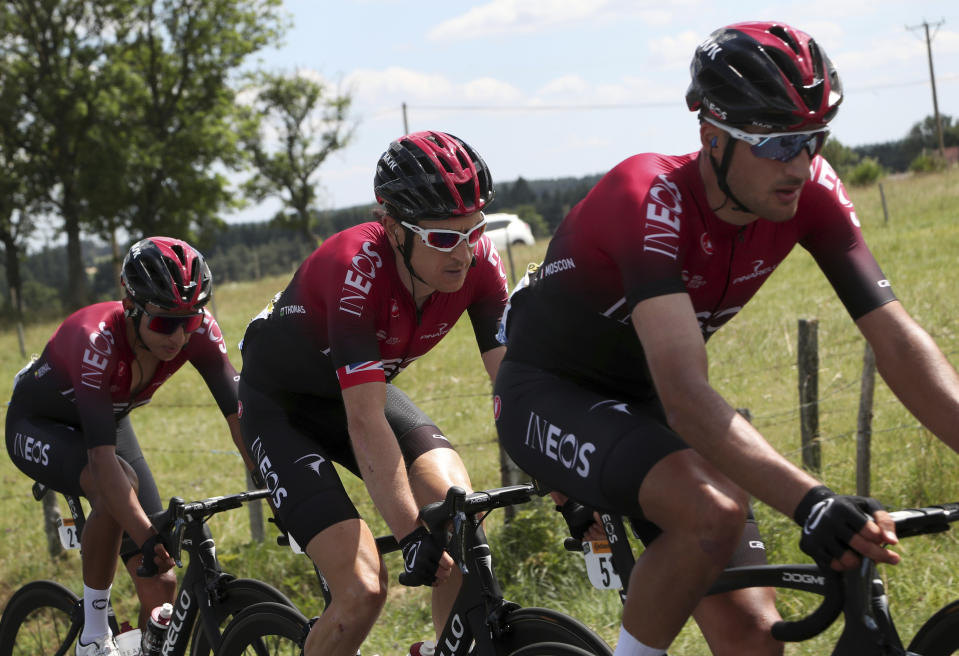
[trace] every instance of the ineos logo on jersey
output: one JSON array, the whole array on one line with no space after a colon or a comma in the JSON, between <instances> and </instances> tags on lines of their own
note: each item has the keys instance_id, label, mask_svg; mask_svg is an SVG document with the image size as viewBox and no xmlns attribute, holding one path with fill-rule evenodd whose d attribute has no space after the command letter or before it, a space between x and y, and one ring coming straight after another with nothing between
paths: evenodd
<instances>
[{"instance_id":1,"label":"ineos logo on jersey","mask_svg":"<svg viewBox=\"0 0 959 656\"><path fill-rule=\"evenodd\" d=\"M848 216L851 222L855 227L860 228L861 224L857 216L852 203L845 191L844 187L836 173L828 162L822 157L816 157L810 165L811 171L811 177L821 186L835 192L836 196L839 201L848 212Z\"/></svg>"},{"instance_id":2,"label":"ineos logo on jersey","mask_svg":"<svg viewBox=\"0 0 959 656\"><path fill-rule=\"evenodd\" d=\"M272 464L266 453L259 435L254 441L251 447L252 454L263 477L267 487L271 493L272 499L275 507L279 508L282 503L282 499L288 496L286 489L280 485L278 474L272 468Z\"/></svg>"},{"instance_id":3,"label":"ineos logo on jersey","mask_svg":"<svg viewBox=\"0 0 959 656\"><path fill-rule=\"evenodd\" d=\"M588 476L590 468L588 456L596 450L596 446L589 442L580 443L579 439L572 433L568 433L544 419L531 412L526 435L524 445L541 453L571 471L584 478Z\"/></svg>"},{"instance_id":4,"label":"ineos logo on jersey","mask_svg":"<svg viewBox=\"0 0 959 656\"><path fill-rule=\"evenodd\" d=\"M80 373L81 384L92 389L100 389L103 382L103 374L109 363L109 359L112 354L112 346L115 342L112 332L103 321L98 326L99 332L90 333L88 337L90 346L83 351Z\"/></svg>"},{"instance_id":5,"label":"ineos logo on jersey","mask_svg":"<svg viewBox=\"0 0 959 656\"><path fill-rule=\"evenodd\" d=\"M667 256L674 260L678 258L679 246L680 218L682 208L682 197L677 186L666 178L665 174L659 174L657 183L650 188L648 196L650 200L646 209L646 233L643 239L643 250L659 253Z\"/></svg>"},{"instance_id":6,"label":"ineos logo on jersey","mask_svg":"<svg viewBox=\"0 0 959 656\"><path fill-rule=\"evenodd\" d=\"M33 437L17 432L14 438L13 450L15 455L28 462L33 462L46 467L49 463L49 454L50 444L41 441Z\"/></svg>"},{"instance_id":7,"label":"ineos logo on jersey","mask_svg":"<svg viewBox=\"0 0 959 656\"><path fill-rule=\"evenodd\" d=\"M339 310L357 316L361 316L377 270L383 266L382 256L374 250L371 242L364 242L359 253L352 258L350 267L346 273L339 302Z\"/></svg>"}]
</instances>

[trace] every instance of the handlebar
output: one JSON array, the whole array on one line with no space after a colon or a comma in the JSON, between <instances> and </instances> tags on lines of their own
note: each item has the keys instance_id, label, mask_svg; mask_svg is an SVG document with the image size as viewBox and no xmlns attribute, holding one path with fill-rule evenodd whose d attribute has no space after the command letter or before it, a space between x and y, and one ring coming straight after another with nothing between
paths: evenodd
<instances>
[{"instance_id":1,"label":"handlebar","mask_svg":"<svg viewBox=\"0 0 959 656\"><path fill-rule=\"evenodd\" d=\"M850 570L842 573L819 568L825 578L824 599L818 608L806 617L795 621L778 621L772 628L773 637L781 641L797 642L812 638L827 629L837 618L846 604L845 592L842 583L845 578L860 576L871 568L862 567L855 570ZM896 534L900 538L937 533L949 530L949 523L959 520L959 503L949 503L920 508L898 510L890 513L895 522ZM861 586L853 589L866 589Z\"/></svg>"},{"instance_id":2,"label":"handlebar","mask_svg":"<svg viewBox=\"0 0 959 656\"><path fill-rule=\"evenodd\" d=\"M166 510L151 516L151 521L165 543L169 553L176 563L178 567L182 567L182 543L187 524L194 522L201 523L210 517L221 512L241 507L244 503L269 497L271 493L266 489L259 489L229 495L213 497L188 503L181 497L172 497Z\"/></svg>"}]
</instances>

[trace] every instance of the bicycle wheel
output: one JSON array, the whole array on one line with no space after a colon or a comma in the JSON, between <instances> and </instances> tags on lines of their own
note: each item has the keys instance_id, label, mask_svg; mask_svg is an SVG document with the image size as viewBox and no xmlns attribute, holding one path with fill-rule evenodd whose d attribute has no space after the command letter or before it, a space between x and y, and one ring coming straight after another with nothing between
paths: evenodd
<instances>
[{"instance_id":1,"label":"bicycle wheel","mask_svg":"<svg viewBox=\"0 0 959 656\"><path fill-rule=\"evenodd\" d=\"M539 643L560 643L578 648L596 656L611 656L612 650L601 638L585 625L571 617L551 609L531 607L518 609L510 613L507 618L508 630L501 640L507 654L515 652L522 648Z\"/></svg>"},{"instance_id":2,"label":"bicycle wheel","mask_svg":"<svg viewBox=\"0 0 959 656\"><path fill-rule=\"evenodd\" d=\"M228 623L238 614L245 609L261 602L274 602L292 607L293 603L281 592L265 582L253 579L234 579L224 584L222 600L214 604L208 609L203 609L195 624L191 641L190 656L208 656L215 652L203 629L203 613L212 613L221 635Z\"/></svg>"},{"instance_id":3,"label":"bicycle wheel","mask_svg":"<svg viewBox=\"0 0 959 656\"><path fill-rule=\"evenodd\" d=\"M229 624L223 634L223 638L217 656L300 656L310 627L307 618L295 608L275 602L262 602L254 605L238 614Z\"/></svg>"},{"instance_id":4,"label":"bicycle wheel","mask_svg":"<svg viewBox=\"0 0 959 656\"><path fill-rule=\"evenodd\" d=\"M79 598L67 588L53 581L33 581L18 589L10 599L0 619L0 654L16 656L34 656L38 654L64 654L70 651L82 625L82 609L79 605Z\"/></svg>"},{"instance_id":5,"label":"bicycle wheel","mask_svg":"<svg viewBox=\"0 0 959 656\"><path fill-rule=\"evenodd\" d=\"M922 626L908 647L909 651L920 656L948 656L959 652L959 599L943 607Z\"/></svg>"},{"instance_id":6,"label":"bicycle wheel","mask_svg":"<svg viewBox=\"0 0 959 656\"><path fill-rule=\"evenodd\" d=\"M586 650L569 644L554 642L542 642L525 646L509 654L508 656L589 656L593 653Z\"/></svg>"}]
</instances>

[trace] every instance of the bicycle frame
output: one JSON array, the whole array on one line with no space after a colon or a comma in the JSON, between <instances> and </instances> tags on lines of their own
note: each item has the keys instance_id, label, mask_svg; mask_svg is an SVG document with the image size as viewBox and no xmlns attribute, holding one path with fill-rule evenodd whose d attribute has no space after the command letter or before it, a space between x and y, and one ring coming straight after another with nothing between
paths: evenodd
<instances>
[{"instance_id":1,"label":"bicycle frame","mask_svg":"<svg viewBox=\"0 0 959 656\"><path fill-rule=\"evenodd\" d=\"M822 595L824 599L820 606L805 618L795 621L779 621L772 629L773 636L779 641L801 641L811 638L828 628L841 612L845 615L844 627L832 656L858 656L864 652L864 646L876 647L875 656L909 656L893 621L884 585L872 560L864 558L858 568L840 573L810 564L789 564L739 567L725 570L706 594L711 595L749 587L771 587L800 590ZM896 524L896 531L899 538L949 531L949 523L959 521L959 502L921 508L890 512ZM621 598L625 600L630 572L636 561L621 516L601 513L602 524L610 545L612 566L619 575L623 588L619 591Z\"/></svg>"}]
</instances>

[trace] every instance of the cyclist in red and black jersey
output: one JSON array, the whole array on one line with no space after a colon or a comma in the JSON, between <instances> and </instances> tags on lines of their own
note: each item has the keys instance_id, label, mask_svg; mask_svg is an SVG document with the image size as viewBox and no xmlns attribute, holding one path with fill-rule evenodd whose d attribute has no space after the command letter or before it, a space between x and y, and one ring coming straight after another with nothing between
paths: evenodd
<instances>
[{"instance_id":1,"label":"cyclist in red and black jersey","mask_svg":"<svg viewBox=\"0 0 959 656\"><path fill-rule=\"evenodd\" d=\"M899 557L881 546L897 541L887 516L873 500L837 495L777 453L709 384L705 341L739 311L797 243L811 253L876 354L878 368L894 392L921 421L955 449L959 449L959 378L938 348L904 310L864 242L855 211L834 171L818 153L843 95L838 74L820 46L805 33L778 23L742 23L719 29L695 50L687 106L699 112L701 150L685 156L637 155L614 167L563 220L531 285L513 294L507 321L509 347L494 388L499 438L514 462L538 479L584 505L645 519L648 545L631 575L616 656L661 655L692 613L715 654L782 654L767 630L777 617L770 590L752 590L700 599L722 568L749 550L742 542L749 493L805 526L800 546L819 562L841 569L854 566L860 554L891 564Z\"/></svg>"},{"instance_id":2,"label":"cyclist in red and black jersey","mask_svg":"<svg viewBox=\"0 0 959 656\"><path fill-rule=\"evenodd\" d=\"M499 256L484 232L483 209L493 197L492 179L484 160L464 141L443 132L418 132L394 140L378 161L374 182L378 221L354 226L327 239L299 268L289 285L250 323L241 346L244 360L240 383L241 423L250 454L270 491L277 516L322 572L329 583L332 601L311 629L304 653L354 655L371 629L385 601L387 577L372 534L347 495L332 462L338 462L363 480L375 505L403 547L405 569L399 580L408 585L434 584L433 615L438 634L442 630L459 586L459 571L452 571L452 560L418 521L418 507L443 498L452 484L471 489L464 464L440 429L392 381L403 369L438 343L464 312L468 312L484 366L494 380L505 350L495 339L497 323L507 300L506 277Z\"/></svg>"},{"instance_id":3,"label":"cyclist in red and black jersey","mask_svg":"<svg viewBox=\"0 0 959 656\"><path fill-rule=\"evenodd\" d=\"M164 510L153 476L144 458L128 416L133 408L148 403L158 388L186 362L190 362L203 377L226 420L238 449L242 447L237 416L237 374L231 363L217 322L204 308L212 293L212 275L202 255L183 240L154 236L134 243L123 261L121 280L126 296L122 301L93 304L70 315L57 329L41 354L17 375L6 419L6 445L11 459L25 474L57 491L87 497L92 507L81 537L85 624L77 646L77 654L118 654L107 624L107 602L120 553L132 577L141 603L140 626L145 626L149 611L165 602L172 602L176 584L172 560L147 516ZM141 566L157 576L139 576L134 572Z\"/></svg>"}]
</instances>

